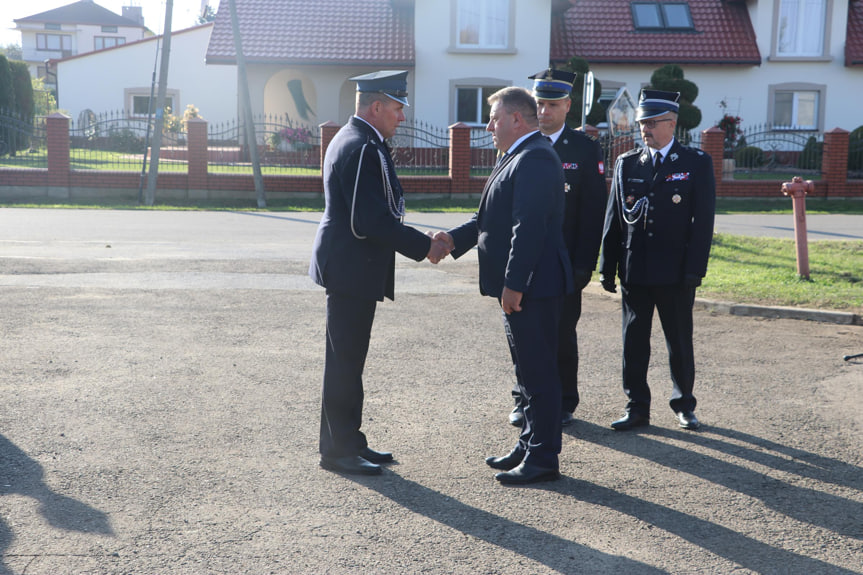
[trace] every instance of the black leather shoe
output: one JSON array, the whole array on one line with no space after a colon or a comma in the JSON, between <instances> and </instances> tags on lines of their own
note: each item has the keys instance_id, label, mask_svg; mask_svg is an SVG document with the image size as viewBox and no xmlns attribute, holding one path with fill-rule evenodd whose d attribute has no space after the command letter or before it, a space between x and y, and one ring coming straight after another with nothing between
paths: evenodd
<instances>
[{"instance_id":1,"label":"black leather shoe","mask_svg":"<svg viewBox=\"0 0 863 575\"><path fill-rule=\"evenodd\" d=\"M509 471L498 473L494 476L501 484L520 485L528 484L546 481L553 481L560 478L560 474L558 469L541 467L524 462Z\"/></svg>"},{"instance_id":2,"label":"black leather shoe","mask_svg":"<svg viewBox=\"0 0 863 575\"><path fill-rule=\"evenodd\" d=\"M509 421L511 425L518 427L522 427L524 420L524 412L522 407L516 406L509 415Z\"/></svg>"},{"instance_id":3,"label":"black leather shoe","mask_svg":"<svg viewBox=\"0 0 863 575\"><path fill-rule=\"evenodd\" d=\"M691 430L696 430L700 428L700 424L693 412L689 411L677 412L680 427L684 429Z\"/></svg>"},{"instance_id":4,"label":"black leather shoe","mask_svg":"<svg viewBox=\"0 0 863 575\"><path fill-rule=\"evenodd\" d=\"M637 427L648 426L650 421L649 416L642 415L628 411L623 418L620 419L611 423L611 427L615 430L622 431L629 430Z\"/></svg>"},{"instance_id":5,"label":"black leather shoe","mask_svg":"<svg viewBox=\"0 0 863 575\"><path fill-rule=\"evenodd\" d=\"M368 447L366 447L358 454L364 459L375 464L388 463L394 461L393 453L376 451Z\"/></svg>"},{"instance_id":6,"label":"black leather shoe","mask_svg":"<svg viewBox=\"0 0 863 575\"><path fill-rule=\"evenodd\" d=\"M325 469L339 473L363 475L376 475L382 473L382 469L379 465L372 463L365 459L359 456L331 457L321 455L320 466Z\"/></svg>"},{"instance_id":7,"label":"black leather shoe","mask_svg":"<svg viewBox=\"0 0 863 575\"><path fill-rule=\"evenodd\" d=\"M561 424L563 427L568 426L575 422L574 414L567 411L563 411L561 418Z\"/></svg>"},{"instance_id":8,"label":"black leather shoe","mask_svg":"<svg viewBox=\"0 0 863 575\"><path fill-rule=\"evenodd\" d=\"M522 461L524 457L524 452L513 450L508 455L500 457L489 457L484 461L491 467L495 469L508 471L518 466Z\"/></svg>"}]
</instances>

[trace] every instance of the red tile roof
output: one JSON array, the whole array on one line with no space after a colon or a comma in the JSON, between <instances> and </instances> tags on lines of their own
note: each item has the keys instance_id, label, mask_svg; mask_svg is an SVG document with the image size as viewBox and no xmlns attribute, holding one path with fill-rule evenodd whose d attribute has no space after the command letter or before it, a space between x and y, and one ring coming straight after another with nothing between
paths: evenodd
<instances>
[{"instance_id":1,"label":"red tile roof","mask_svg":"<svg viewBox=\"0 0 863 575\"><path fill-rule=\"evenodd\" d=\"M247 0L235 0L245 60L250 63L372 65L399 66L413 66L415 61L414 36L414 12L412 3L386 0ZM230 10L227 0L221 0L206 56L208 64L234 64L236 60L231 25Z\"/></svg>"},{"instance_id":2,"label":"red tile roof","mask_svg":"<svg viewBox=\"0 0 863 575\"><path fill-rule=\"evenodd\" d=\"M845 66L859 66L863 65L863 1L859 0L853 0L849 4L847 30L845 52Z\"/></svg>"},{"instance_id":3,"label":"red tile roof","mask_svg":"<svg viewBox=\"0 0 863 575\"><path fill-rule=\"evenodd\" d=\"M761 59L754 32L745 3L725 0L688 0L695 32L641 32L635 30L630 7L631 0L578 0L562 17L553 20L550 58L554 62L564 62L576 55L591 63L642 64L703 64L760 65Z\"/></svg>"}]
</instances>

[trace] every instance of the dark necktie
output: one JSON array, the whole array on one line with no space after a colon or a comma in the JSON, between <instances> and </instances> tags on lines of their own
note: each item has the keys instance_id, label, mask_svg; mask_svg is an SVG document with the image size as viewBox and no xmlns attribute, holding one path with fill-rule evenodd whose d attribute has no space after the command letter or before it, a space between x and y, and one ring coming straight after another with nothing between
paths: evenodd
<instances>
[{"instance_id":1,"label":"dark necktie","mask_svg":"<svg viewBox=\"0 0 863 575\"><path fill-rule=\"evenodd\" d=\"M662 164L662 156L661 152L657 151L654 158L654 172L658 171Z\"/></svg>"}]
</instances>

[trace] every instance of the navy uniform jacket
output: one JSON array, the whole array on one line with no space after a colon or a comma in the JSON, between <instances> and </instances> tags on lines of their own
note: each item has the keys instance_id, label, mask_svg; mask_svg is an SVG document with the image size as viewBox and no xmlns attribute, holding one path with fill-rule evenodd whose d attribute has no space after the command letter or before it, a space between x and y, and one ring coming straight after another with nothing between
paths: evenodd
<instances>
[{"instance_id":1,"label":"navy uniform jacket","mask_svg":"<svg viewBox=\"0 0 863 575\"><path fill-rule=\"evenodd\" d=\"M657 286L679 284L687 277L702 278L706 273L714 226L715 198L715 183L711 157L700 150L682 146L676 139L655 176L648 150L636 149L619 156L615 164L604 227L599 271L610 280L618 270L621 283L627 285Z\"/></svg>"},{"instance_id":2,"label":"navy uniform jacket","mask_svg":"<svg viewBox=\"0 0 863 575\"><path fill-rule=\"evenodd\" d=\"M562 226L565 200L564 178L559 159L548 141L537 132L523 141L513 153L504 157L492 173L483 191L478 211L471 220L450 231L456 247L451 255L456 259L476 245L478 249L480 292L484 295L501 298L504 287L523 293L525 298L538 298L562 296L573 291L571 267L563 237Z\"/></svg>"},{"instance_id":3,"label":"navy uniform jacket","mask_svg":"<svg viewBox=\"0 0 863 575\"><path fill-rule=\"evenodd\" d=\"M592 272L596 267L602 235L604 218L607 201L607 191L604 172L604 159L600 143L585 133L565 126L560 136L554 144L554 148L561 160L567 185L565 214L563 227L565 240L574 272Z\"/></svg>"},{"instance_id":4,"label":"navy uniform jacket","mask_svg":"<svg viewBox=\"0 0 863 575\"><path fill-rule=\"evenodd\" d=\"M401 218L391 212L403 198L403 191L396 175L390 154L371 127L355 116L332 138L324 158L323 177L326 207L316 235L309 271L310 278L329 291L380 301L386 297L394 299L394 271L396 250L418 262L427 256L431 240L423 233L401 222ZM388 198L385 177L391 186L392 198ZM358 180L357 173L361 155L362 165ZM382 171L382 161L387 171Z\"/></svg>"}]
</instances>

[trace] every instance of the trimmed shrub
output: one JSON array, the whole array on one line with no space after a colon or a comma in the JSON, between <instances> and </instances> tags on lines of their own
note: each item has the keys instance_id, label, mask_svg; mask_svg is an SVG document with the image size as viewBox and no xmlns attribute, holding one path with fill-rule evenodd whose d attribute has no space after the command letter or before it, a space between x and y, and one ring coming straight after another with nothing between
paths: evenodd
<instances>
[{"instance_id":1,"label":"trimmed shrub","mask_svg":"<svg viewBox=\"0 0 863 575\"><path fill-rule=\"evenodd\" d=\"M863 170L863 126L859 126L850 133L849 138L848 163L848 170L855 171Z\"/></svg>"},{"instance_id":2,"label":"trimmed shrub","mask_svg":"<svg viewBox=\"0 0 863 575\"><path fill-rule=\"evenodd\" d=\"M737 167L750 168L759 167L764 165L766 161L764 153L761 148L754 146L747 146L736 149L734 153L735 162Z\"/></svg>"},{"instance_id":3,"label":"trimmed shrub","mask_svg":"<svg viewBox=\"0 0 863 575\"><path fill-rule=\"evenodd\" d=\"M797 167L801 169L813 170L820 169L822 163L823 149L823 143L817 141L814 136L810 136L797 160Z\"/></svg>"}]
</instances>

